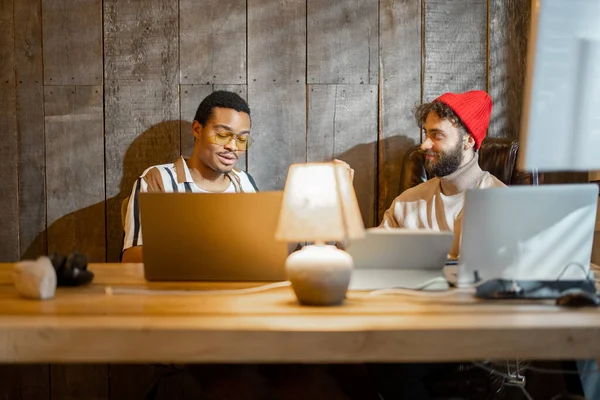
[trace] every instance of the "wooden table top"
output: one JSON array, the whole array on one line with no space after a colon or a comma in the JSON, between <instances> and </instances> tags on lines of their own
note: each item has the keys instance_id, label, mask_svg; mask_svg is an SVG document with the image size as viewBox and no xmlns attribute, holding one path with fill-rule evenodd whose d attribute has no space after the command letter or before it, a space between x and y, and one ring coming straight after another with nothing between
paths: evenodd
<instances>
[{"instance_id":1,"label":"wooden table top","mask_svg":"<svg viewBox=\"0 0 600 400\"><path fill-rule=\"evenodd\" d=\"M249 294L106 294L106 287L123 288L220 290L253 286L248 283L152 283L144 281L142 264L92 264L88 267L97 275L92 285L78 288L58 288L54 299L41 301L22 298L13 286L11 272L14 264L0 264L0 362L355 362L378 361L458 361L519 358L546 359L596 358L600 356L600 309L565 309L554 306L552 302L478 301L468 293L459 293L448 296L422 297L403 295L371 295L367 292L349 292L346 302L339 307L307 307L297 304L292 289L287 287Z\"/></svg>"}]
</instances>

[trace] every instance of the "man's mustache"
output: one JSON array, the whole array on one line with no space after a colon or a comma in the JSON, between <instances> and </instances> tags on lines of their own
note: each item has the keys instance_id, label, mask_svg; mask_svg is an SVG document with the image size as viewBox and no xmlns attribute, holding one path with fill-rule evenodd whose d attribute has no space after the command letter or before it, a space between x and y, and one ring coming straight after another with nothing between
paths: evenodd
<instances>
[{"instance_id":1,"label":"man's mustache","mask_svg":"<svg viewBox=\"0 0 600 400\"><path fill-rule=\"evenodd\" d=\"M431 156L439 156L439 153L433 151L425 150L419 150L420 154L424 156L430 155Z\"/></svg>"}]
</instances>

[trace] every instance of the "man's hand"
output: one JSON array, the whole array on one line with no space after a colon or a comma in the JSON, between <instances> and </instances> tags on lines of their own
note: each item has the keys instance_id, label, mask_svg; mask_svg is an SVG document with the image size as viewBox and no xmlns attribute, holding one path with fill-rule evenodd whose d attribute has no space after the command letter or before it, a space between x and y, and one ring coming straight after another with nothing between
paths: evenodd
<instances>
[{"instance_id":1,"label":"man's hand","mask_svg":"<svg viewBox=\"0 0 600 400\"><path fill-rule=\"evenodd\" d=\"M349 165L349 164L343 161L338 159L333 159L334 163L344 166L347 170L351 179L351 182L353 182L354 176L354 171Z\"/></svg>"}]
</instances>

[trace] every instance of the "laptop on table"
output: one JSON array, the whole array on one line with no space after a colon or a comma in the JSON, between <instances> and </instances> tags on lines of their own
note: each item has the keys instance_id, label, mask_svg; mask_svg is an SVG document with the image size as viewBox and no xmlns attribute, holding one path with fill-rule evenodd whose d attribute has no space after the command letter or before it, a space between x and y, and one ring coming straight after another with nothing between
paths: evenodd
<instances>
[{"instance_id":1,"label":"laptop on table","mask_svg":"<svg viewBox=\"0 0 600 400\"><path fill-rule=\"evenodd\" d=\"M535 186L514 186L502 188L472 189L466 192L463 224L458 271L458 287L479 283L476 296L484 298L556 298L566 289L577 288L590 292L595 292L593 276L590 266L598 198L598 186L594 184L554 184Z\"/></svg>"},{"instance_id":2,"label":"laptop on table","mask_svg":"<svg viewBox=\"0 0 600 400\"><path fill-rule=\"evenodd\" d=\"M444 281L444 273L443 269L453 242L453 232L440 232L425 230L372 228L365 231L365 237L349 241L346 251L352 256L354 264L349 290L370 290L394 288L400 288L419 289L424 284L436 278L440 278L439 282L428 285L425 289L435 290L444 289L449 286Z\"/></svg>"},{"instance_id":3,"label":"laptop on table","mask_svg":"<svg viewBox=\"0 0 600 400\"><path fill-rule=\"evenodd\" d=\"M288 243L274 240L283 193L281 190L255 193L140 193L139 198L143 243L144 275L150 281L285 281L285 261L288 255Z\"/></svg>"}]
</instances>

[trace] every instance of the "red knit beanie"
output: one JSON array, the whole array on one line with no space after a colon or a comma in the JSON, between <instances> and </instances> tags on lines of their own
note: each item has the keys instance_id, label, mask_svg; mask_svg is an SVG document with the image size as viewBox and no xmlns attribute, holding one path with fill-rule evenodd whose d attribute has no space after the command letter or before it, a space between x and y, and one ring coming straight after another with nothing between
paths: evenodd
<instances>
[{"instance_id":1,"label":"red knit beanie","mask_svg":"<svg viewBox=\"0 0 600 400\"><path fill-rule=\"evenodd\" d=\"M485 91L477 90L458 94L450 93L445 93L433 101L439 101L449 106L461 120L475 140L475 149L479 149L484 138L485 138L490 119L492 108L492 102L490 97Z\"/></svg>"}]
</instances>

